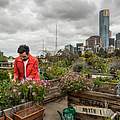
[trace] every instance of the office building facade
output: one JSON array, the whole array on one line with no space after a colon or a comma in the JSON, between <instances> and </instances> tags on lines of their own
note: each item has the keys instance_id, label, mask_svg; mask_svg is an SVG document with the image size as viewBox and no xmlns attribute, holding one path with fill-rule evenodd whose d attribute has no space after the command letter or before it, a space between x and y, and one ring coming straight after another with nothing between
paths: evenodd
<instances>
[{"instance_id":1,"label":"office building facade","mask_svg":"<svg viewBox=\"0 0 120 120\"><path fill-rule=\"evenodd\" d=\"M84 52L84 48L83 43L77 43L76 45L77 53L79 54L83 54Z\"/></svg>"},{"instance_id":2,"label":"office building facade","mask_svg":"<svg viewBox=\"0 0 120 120\"><path fill-rule=\"evenodd\" d=\"M116 36L116 44L115 42L116 46L115 47L120 49L120 33L117 33Z\"/></svg>"},{"instance_id":3,"label":"office building facade","mask_svg":"<svg viewBox=\"0 0 120 120\"><path fill-rule=\"evenodd\" d=\"M74 53L74 47L70 44L68 45L67 46L66 44L65 49L72 53Z\"/></svg>"},{"instance_id":4,"label":"office building facade","mask_svg":"<svg viewBox=\"0 0 120 120\"><path fill-rule=\"evenodd\" d=\"M92 51L96 53L97 52L100 50L98 49L102 47L102 42L100 36L92 36L90 37L86 40L86 47L87 49L91 49Z\"/></svg>"},{"instance_id":5,"label":"office building facade","mask_svg":"<svg viewBox=\"0 0 120 120\"><path fill-rule=\"evenodd\" d=\"M109 38L109 46L111 46L115 47L115 39L113 38Z\"/></svg>"}]
</instances>

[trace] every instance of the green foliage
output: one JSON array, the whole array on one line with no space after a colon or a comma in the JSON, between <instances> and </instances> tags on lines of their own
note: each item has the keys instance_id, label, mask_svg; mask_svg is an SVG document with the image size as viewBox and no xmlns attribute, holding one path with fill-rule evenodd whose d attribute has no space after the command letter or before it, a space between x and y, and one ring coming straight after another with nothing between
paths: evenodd
<instances>
[{"instance_id":1,"label":"green foliage","mask_svg":"<svg viewBox=\"0 0 120 120\"><path fill-rule=\"evenodd\" d=\"M43 101L45 93L45 88L41 85L37 84L33 84L32 87L32 97L33 101L38 101L40 103L42 101Z\"/></svg>"},{"instance_id":2,"label":"green foliage","mask_svg":"<svg viewBox=\"0 0 120 120\"><path fill-rule=\"evenodd\" d=\"M9 91L11 86L11 85L10 81L6 79L7 80L1 80L0 85L0 109L4 109L10 106L10 101L8 100L10 97Z\"/></svg>"},{"instance_id":3,"label":"green foliage","mask_svg":"<svg viewBox=\"0 0 120 120\"><path fill-rule=\"evenodd\" d=\"M115 56L120 57L120 50L119 49L115 49L114 54Z\"/></svg>"},{"instance_id":4,"label":"green foliage","mask_svg":"<svg viewBox=\"0 0 120 120\"><path fill-rule=\"evenodd\" d=\"M60 77L65 75L65 74L68 70L69 65L70 65L69 61L65 60L61 60L63 61L59 61L55 63L50 67L49 66L47 70L46 68L45 74L44 74L49 80L52 79Z\"/></svg>"},{"instance_id":5,"label":"green foliage","mask_svg":"<svg viewBox=\"0 0 120 120\"><path fill-rule=\"evenodd\" d=\"M76 92L78 92L86 89L84 81L85 78L80 76L74 75L75 76L71 75L70 75L63 77L60 83L61 92L64 94Z\"/></svg>"},{"instance_id":6,"label":"green foliage","mask_svg":"<svg viewBox=\"0 0 120 120\"><path fill-rule=\"evenodd\" d=\"M5 56L0 55L0 62L7 62L7 57Z\"/></svg>"},{"instance_id":7,"label":"green foliage","mask_svg":"<svg viewBox=\"0 0 120 120\"><path fill-rule=\"evenodd\" d=\"M5 80L9 79L9 75L7 70L0 70L0 80Z\"/></svg>"},{"instance_id":8,"label":"green foliage","mask_svg":"<svg viewBox=\"0 0 120 120\"><path fill-rule=\"evenodd\" d=\"M94 56L93 55L93 53L91 51L87 50L86 52L85 50L84 57L87 58Z\"/></svg>"},{"instance_id":9,"label":"green foliage","mask_svg":"<svg viewBox=\"0 0 120 120\"><path fill-rule=\"evenodd\" d=\"M117 70L116 77L117 80L120 80L120 70Z\"/></svg>"},{"instance_id":10,"label":"green foliage","mask_svg":"<svg viewBox=\"0 0 120 120\"><path fill-rule=\"evenodd\" d=\"M9 71L11 75L11 78L9 79L13 79L14 77L14 70L13 69L9 70Z\"/></svg>"},{"instance_id":11,"label":"green foliage","mask_svg":"<svg viewBox=\"0 0 120 120\"><path fill-rule=\"evenodd\" d=\"M51 69L50 73L51 73L53 77L54 75L55 79L57 77L64 76L67 69L63 67L55 66L54 65Z\"/></svg>"},{"instance_id":12,"label":"green foliage","mask_svg":"<svg viewBox=\"0 0 120 120\"><path fill-rule=\"evenodd\" d=\"M45 87L41 82L27 81L23 82L25 83L18 83L20 82L14 83L8 80L2 80L4 81L0 82L0 109L3 109L17 105L24 102L31 101L31 100L36 102L40 102L38 103L42 102L43 98L44 100L45 91Z\"/></svg>"},{"instance_id":13,"label":"green foliage","mask_svg":"<svg viewBox=\"0 0 120 120\"><path fill-rule=\"evenodd\" d=\"M73 66L73 71L76 72L81 72L83 68L83 64L77 64Z\"/></svg>"},{"instance_id":14,"label":"green foliage","mask_svg":"<svg viewBox=\"0 0 120 120\"><path fill-rule=\"evenodd\" d=\"M108 118L103 119L105 120L112 120L112 119L108 117Z\"/></svg>"},{"instance_id":15,"label":"green foliage","mask_svg":"<svg viewBox=\"0 0 120 120\"><path fill-rule=\"evenodd\" d=\"M107 52L102 48L100 48L98 55L100 57L106 58L107 56Z\"/></svg>"},{"instance_id":16,"label":"green foliage","mask_svg":"<svg viewBox=\"0 0 120 120\"><path fill-rule=\"evenodd\" d=\"M97 77L93 82L94 87L99 87L105 83L107 83L112 82L110 78L106 77Z\"/></svg>"},{"instance_id":17,"label":"green foliage","mask_svg":"<svg viewBox=\"0 0 120 120\"><path fill-rule=\"evenodd\" d=\"M95 55L92 56L88 58L86 58L86 62L89 63L87 64L91 66L99 72L104 73L109 73L109 65L107 59L101 58Z\"/></svg>"},{"instance_id":18,"label":"green foliage","mask_svg":"<svg viewBox=\"0 0 120 120\"><path fill-rule=\"evenodd\" d=\"M40 102L43 100L45 92L45 88L44 85L43 85L39 82L36 83L35 81L25 81L24 83L20 85L18 83L18 87L20 94L21 92L21 98L24 99L26 100L24 101L30 101L31 100L35 101Z\"/></svg>"},{"instance_id":19,"label":"green foliage","mask_svg":"<svg viewBox=\"0 0 120 120\"><path fill-rule=\"evenodd\" d=\"M85 74L85 77L90 78L92 77L91 72L89 68L85 68L85 66L83 70L82 68L81 74L84 76Z\"/></svg>"},{"instance_id":20,"label":"green foliage","mask_svg":"<svg viewBox=\"0 0 120 120\"><path fill-rule=\"evenodd\" d=\"M64 68L68 67L72 64L71 61L70 61L66 59L62 60L61 60L55 63L55 65L59 66L60 67L64 67Z\"/></svg>"},{"instance_id":21,"label":"green foliage","mask_svg":"<svg viewBox=\"0 0 120 120\"><path fill-rule=\"evenodd\" d=\"M84 85L83 81L78 80L80 81L75 80L77 81L66 81L66 82L62 88L62 91L63 93L76 92L80 91L84 89Z\"/></svg>"},{"instance_id":22,"label":"green foliage","mask_svg":"<svg viewBox=\"0 0 120 120\"><path fill-rule=\"evenodd\" d=\"M97 78L93 81L94 87L100 87L102 84L101 78Z\"/></svg>"}]
</instances>

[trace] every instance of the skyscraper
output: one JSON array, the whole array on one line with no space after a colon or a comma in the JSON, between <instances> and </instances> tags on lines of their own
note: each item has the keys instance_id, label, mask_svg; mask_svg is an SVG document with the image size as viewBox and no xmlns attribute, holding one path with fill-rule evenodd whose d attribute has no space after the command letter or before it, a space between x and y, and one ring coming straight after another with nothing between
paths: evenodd
<instances>
[{"instance_id":1,"label":"skyscraper","mask_svg":"<svg viewBox=\"0 0 120 120\"><path fill-rule=\"evenodd\" d=\"M108 49L109 45L109 18L110 12L109 14L109 9L103 9L105 10L101 10L99 13L99 34L102 40L102 45L104 49Z\"/></svg>"},{"instance_id":2,"label":"skyscraper","mask_svg":"<svg viewBox=\"0 0 120 120\"><path fill-rule=\"evenodd\" d=\"M117 33L116 36L116 48L119 48L120 50L120 33Z\"/></svg>"}]
</instances>

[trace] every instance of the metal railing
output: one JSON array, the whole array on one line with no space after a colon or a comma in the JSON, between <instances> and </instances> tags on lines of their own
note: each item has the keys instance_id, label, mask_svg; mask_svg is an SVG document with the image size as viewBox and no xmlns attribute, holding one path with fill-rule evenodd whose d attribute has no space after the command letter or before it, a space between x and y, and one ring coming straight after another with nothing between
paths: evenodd
<instances>
[{"instance_id":1,"label":"metal railing","mask_svg":"<svg viewBox=\"0 0 120 120\"><path fill-rule=\"evenodd\" d=\"M0 69L6 69L13 68L13 63L11 62L0 62Z\"/></svg>"}]
</instances>

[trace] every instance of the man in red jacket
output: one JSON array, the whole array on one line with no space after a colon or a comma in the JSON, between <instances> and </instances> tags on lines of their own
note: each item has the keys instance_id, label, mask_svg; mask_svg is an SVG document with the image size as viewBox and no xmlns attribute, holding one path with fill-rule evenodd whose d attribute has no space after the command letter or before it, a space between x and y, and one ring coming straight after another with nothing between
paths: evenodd
<instances>
[{"instance_id":1,"label":"man in red jacket","mask_svg":"<svg viewBox=\"0 0 120 120\"><path fill-rule=\"evenodd\" d=\"M29 51L29 47L25 45L20 45L17 51L19 54L19 56L15 59L14 66L14 78L15 82L17 80L23 81L28 80L40 80L40 78L38 68L38 62L37 58L36 58L31 55L30 55Z\"/></svg>"}]
</instances>

